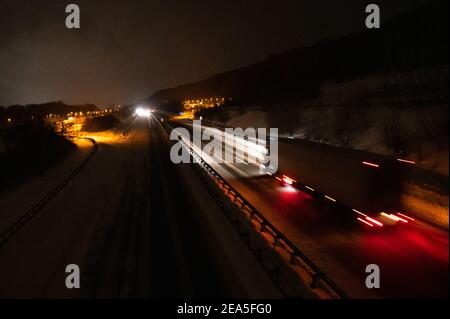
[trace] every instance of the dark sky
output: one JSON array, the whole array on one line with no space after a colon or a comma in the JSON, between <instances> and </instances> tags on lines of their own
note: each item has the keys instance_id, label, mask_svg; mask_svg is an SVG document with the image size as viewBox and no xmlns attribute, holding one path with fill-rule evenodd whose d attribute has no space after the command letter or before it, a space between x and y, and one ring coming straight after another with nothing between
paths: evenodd
<instances>
[{"instance_id":1,"label":"dark sky","mask_svg":"<svg viewBox=\"0 0 450 319\"><path fill-rule=\"evenodd\" d=\"M0 105L20 104L61 100L70 103L122 104L139 100L159 89L194 81L222 72L259 61L271 54L302 45L310 45L324 37L333 37L359 30L363 27L365 18L364 7L371 1L357 0L272 0L225 1L203 0L178 1L168 0L155 1L151 0L108 1L104 0L0 0ZM385 0L373 2L380 4L383 18L391 17L415 6L434 1L430 0ZM70 3L79 4L81 11L81 30L65 29L65 6Z\"/></svg>"}]
</instances>

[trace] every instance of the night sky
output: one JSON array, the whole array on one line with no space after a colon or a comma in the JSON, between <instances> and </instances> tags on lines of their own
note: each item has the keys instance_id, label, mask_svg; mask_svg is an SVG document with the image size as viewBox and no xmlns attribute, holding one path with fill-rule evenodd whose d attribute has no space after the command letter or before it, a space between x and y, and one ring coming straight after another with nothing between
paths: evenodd
<instances>
[{"instance_id":1,"label":"night sky","mask_svg":"<svg viewBox=\"0 0 450 319\"><path fill-rule=\"evenodd\" d=\"M208 0L175 1L169 0L154 1L52 0L0 0L0 105L35 103L58 100L73 104L91 102L99 105L131 103L148 96L156 90L202 79L211 75L260 61L269 55L303 45L310 45L325 37L334 37L363 29L365 16L364 7L371 1L357 0L338 1L334 0L220 1ZM413 7L433 0L386 0L373 2L380 4L384 20ZM81 30L65 29L65 6L70 3L79 4L81 11Z\"/></svg>"}]
</instances>

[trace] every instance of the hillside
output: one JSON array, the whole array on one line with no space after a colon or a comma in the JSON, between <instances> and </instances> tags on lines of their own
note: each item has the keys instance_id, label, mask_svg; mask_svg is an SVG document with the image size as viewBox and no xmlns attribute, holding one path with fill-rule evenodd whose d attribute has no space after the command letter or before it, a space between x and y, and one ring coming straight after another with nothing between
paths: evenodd
<instances>
[{"instance_id":1,"label":"hillside","mask_svg":"<svg viewBox=\"0 0 450 319\"><path fill-rule=\"evenodd\" d=\"M400 72L433 67L441 65L448 65L449 44L448 11L448 1L440 1L426 7L406 13L390 21L383 23L382 28L378 30L368 30L339 38L323 40L310 47L296 48L283 53L271 56L261 62L239 69L220 74L198 82L156 92L144 101L176 112L180 106L179 102L185 99L215 96L232 97L235 104L282 103L309 100L317 98L324 82L343 82L369 75Z\"/></svg>"}]
</instances>

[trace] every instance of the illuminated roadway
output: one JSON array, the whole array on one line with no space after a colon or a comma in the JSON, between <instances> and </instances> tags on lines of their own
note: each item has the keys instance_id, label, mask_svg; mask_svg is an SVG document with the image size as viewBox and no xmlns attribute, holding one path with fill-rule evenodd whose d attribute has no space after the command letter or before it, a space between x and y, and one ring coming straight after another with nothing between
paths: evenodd
<instances>
[{"instance_id":1,"label":"illuminated roadway","mask_svg":"<svg viewBox=\"0 0 450 319\"><path fill-rule=\"evenodd\" d=\"M100 148L80 174L71 182L10 240L0 248L0 297L9 298L145 297L277 297L281 296L262 269L258 271L257 262L240 241L227 233L219 239L228 246L233 245L237 256L221 250L214 238L209 238L205 220L221 224L222 213L210 206L207 199L201 202L193 201L191 188L202 187L187 183L180 175L180 169L170 162L168 140L163 131L153 121L143 117L134 120L124 136L100 134L97 138ZM81 272L81 289L67 289L65 285L65 267L69 264L78 264ZM198 214L204 213L205 209L211 216L199 218ZM233 271L233 259L241 265ZM213 214L217 214L217 221L211 220ZM8 226L0 224L1 231ZM246 280L236 280L234 275ZM225 224L223 230L232 227Z\"/></svg>"}]
</instances>

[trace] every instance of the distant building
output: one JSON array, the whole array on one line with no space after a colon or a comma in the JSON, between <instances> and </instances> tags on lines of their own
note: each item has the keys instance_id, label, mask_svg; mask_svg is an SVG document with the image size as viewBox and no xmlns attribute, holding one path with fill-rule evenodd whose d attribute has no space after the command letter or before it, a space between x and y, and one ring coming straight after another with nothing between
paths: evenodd
<instances>
[{"instance_id":1,"label":"distant building","mask_svg":"<svg viewBox=\"0 0 450 319\"><path fill-rule=\"evenodd\" d=\"M204 109L208 109L221 106L225 103L225 98L223 97L207 97L209 98L192 99L183 101L183 105L184 109L183 117L192 118L194 117L196 111L199 110Z\"/></svg>"}]
</instances>

